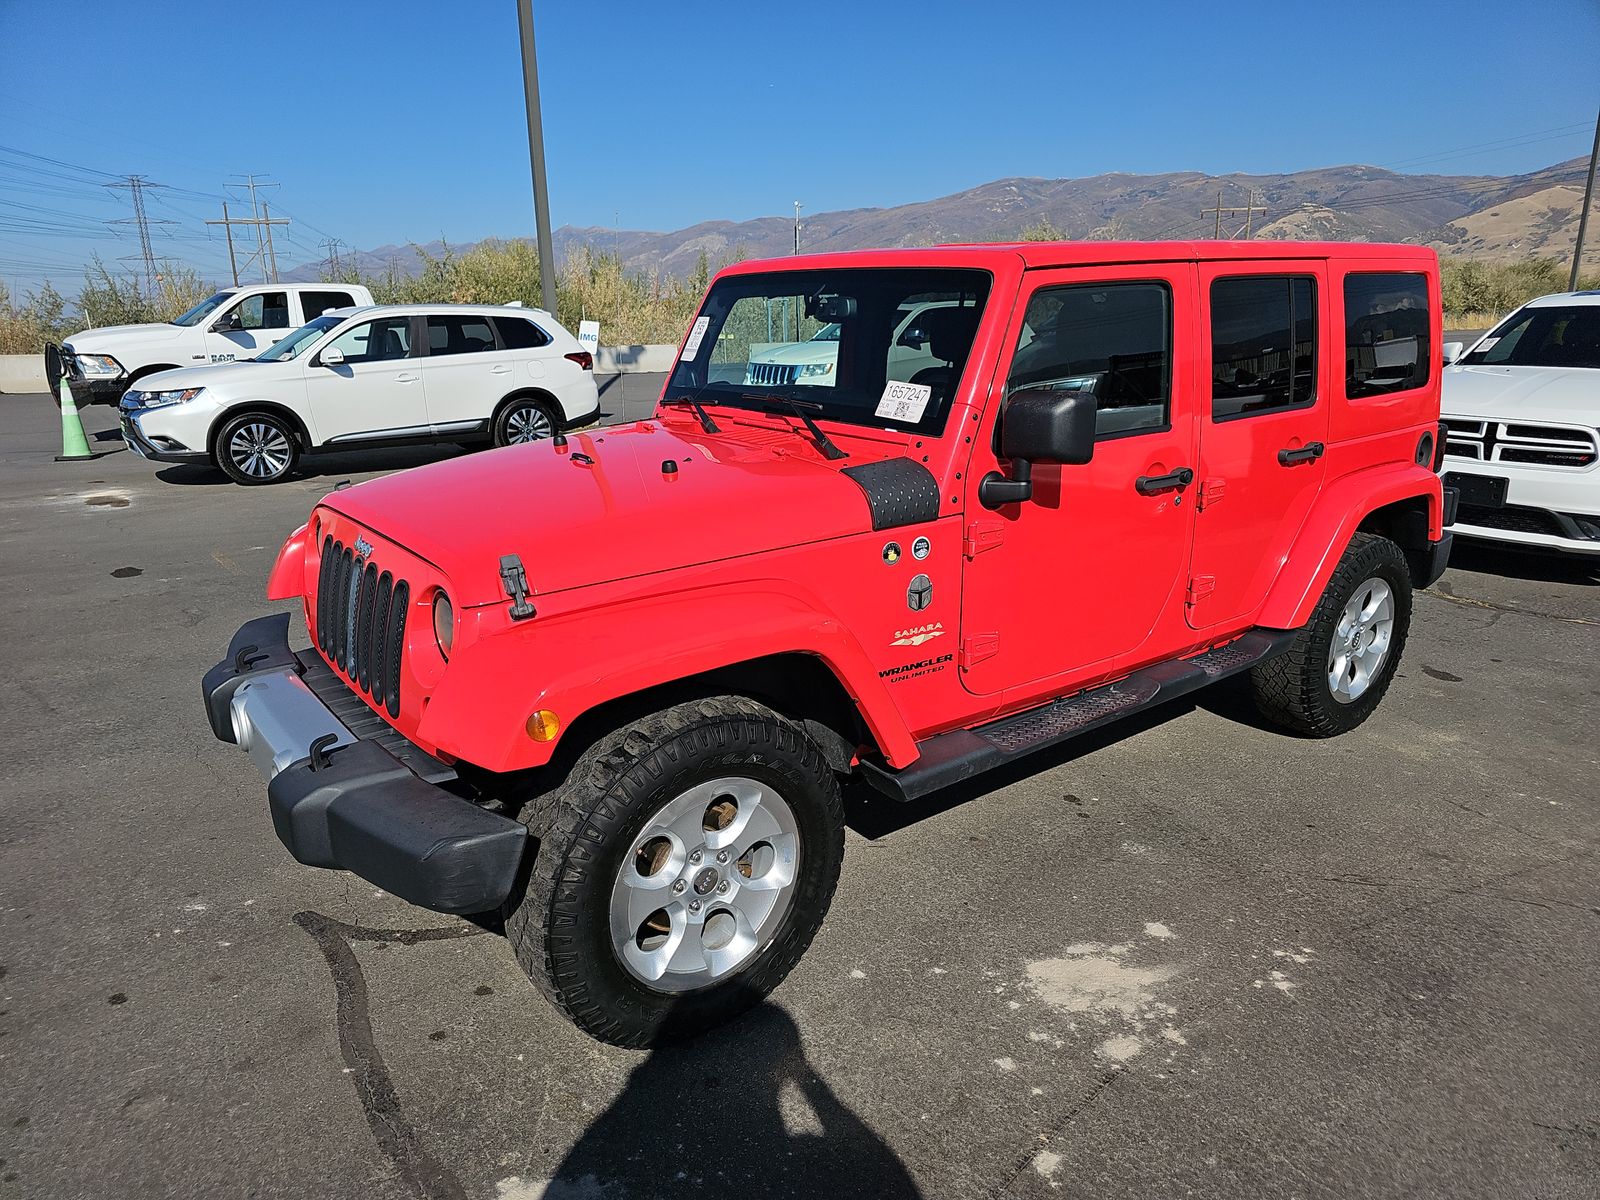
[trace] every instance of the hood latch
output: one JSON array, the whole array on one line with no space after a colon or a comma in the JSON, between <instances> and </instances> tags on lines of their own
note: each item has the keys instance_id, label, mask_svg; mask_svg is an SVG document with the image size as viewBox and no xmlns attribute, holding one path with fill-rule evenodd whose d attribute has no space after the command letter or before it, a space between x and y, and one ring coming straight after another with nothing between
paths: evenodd
<instances>
[{"instance_id":1,"label":"hood latch","mask_svg":"<svg viewBox=\"0 0 1600 1200\"><path fill-rule=\"evenodd\" d=\"M534 617L536 610L528 600L529 587L526 572L519 556L513 554L500 557L500 576L506 595L514 601L508 613L512 620L520 620Z\"/></svg>"}]
</instances>

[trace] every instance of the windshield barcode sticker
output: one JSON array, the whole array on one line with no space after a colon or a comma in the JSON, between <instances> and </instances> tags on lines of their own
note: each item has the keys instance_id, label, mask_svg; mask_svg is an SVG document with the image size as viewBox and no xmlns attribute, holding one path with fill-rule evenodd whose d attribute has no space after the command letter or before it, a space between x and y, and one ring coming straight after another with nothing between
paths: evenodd
<instances>
[{"instance_id":1,"label":"windshield barcode sticker","mask_svg":"<svg viewBox=\"0 0 1600 1200\"><path fill-rule=\"evenodd\" d=\"M891 380L886 385L874 414L880 418L913 423L921 420L932 391L931 386Z\"/></svg>"},{"instance_id":2,"label":"windshield barcode sticker","mask_svg":"<svg viewBox=\"0 0 1600 1200\"><path fill-rule=\"evenodd\" d=\"M692 326L680 356L680 361L692 361L697 355L709 325L710 316L699 316Z\"/></svg>"}]
</instances>

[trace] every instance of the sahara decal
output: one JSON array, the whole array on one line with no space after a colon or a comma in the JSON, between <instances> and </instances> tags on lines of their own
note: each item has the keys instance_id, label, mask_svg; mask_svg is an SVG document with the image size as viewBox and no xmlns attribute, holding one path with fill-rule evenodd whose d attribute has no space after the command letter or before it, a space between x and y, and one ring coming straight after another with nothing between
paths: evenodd
<instances>
[{"instance_id":1,"label":"sahara decal","mask_svg":"<svg viewBox=\"0 0 1600 1200\"><path fill-rule=\"evenodd\" d=\"M894 640L890 644L897 646L919 646L944 634L942 623L936 622L929 624L909 629L897 630Z\"/></svg>"}]
</instances>

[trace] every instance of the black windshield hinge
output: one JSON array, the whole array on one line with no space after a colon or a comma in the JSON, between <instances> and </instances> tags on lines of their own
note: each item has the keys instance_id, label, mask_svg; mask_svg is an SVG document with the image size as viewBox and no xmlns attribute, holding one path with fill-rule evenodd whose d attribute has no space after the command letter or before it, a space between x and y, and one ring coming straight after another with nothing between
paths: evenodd
<instances>
[{"instance_id":1,"label":"black windshield hinge","mask_svg":"<svg viewBox=\"0 0 1600 1200\"><path fill-rule=\"evenodd\" d=\"M519 556L514 554L500 557L500 577L506 594L514 601L508 613L512 620L519 620L529 618L535 615L535 608L528 600L529 587L525 570Z\"/></svg>"}]
</instances>

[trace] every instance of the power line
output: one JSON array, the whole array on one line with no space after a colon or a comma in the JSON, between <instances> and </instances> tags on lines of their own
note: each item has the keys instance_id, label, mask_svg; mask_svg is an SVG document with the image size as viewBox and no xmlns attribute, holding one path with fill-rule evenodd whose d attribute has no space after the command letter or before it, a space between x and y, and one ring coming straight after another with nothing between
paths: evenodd
<instances>
[{"instance_id":1,"label":"power line","mask_svg":"<svg viewBox=\"0 0 1600 1200\"><path fill-rule=\"evenodd\" d=\"M134 213L131 223L136 226L145 270L147 293L154 294L157 273L155 259L150 238L150 224L164 225L174 223L163 219L151 220L146 213L144 201L144 190L148 188L158 188L163 185L152 183L139 175L128 175L125 182L107 183L103 186L115 189L125 188L130 192ZM119 220L113 224L128 224L129 220Z\"/></svg>"}]
</instances>

